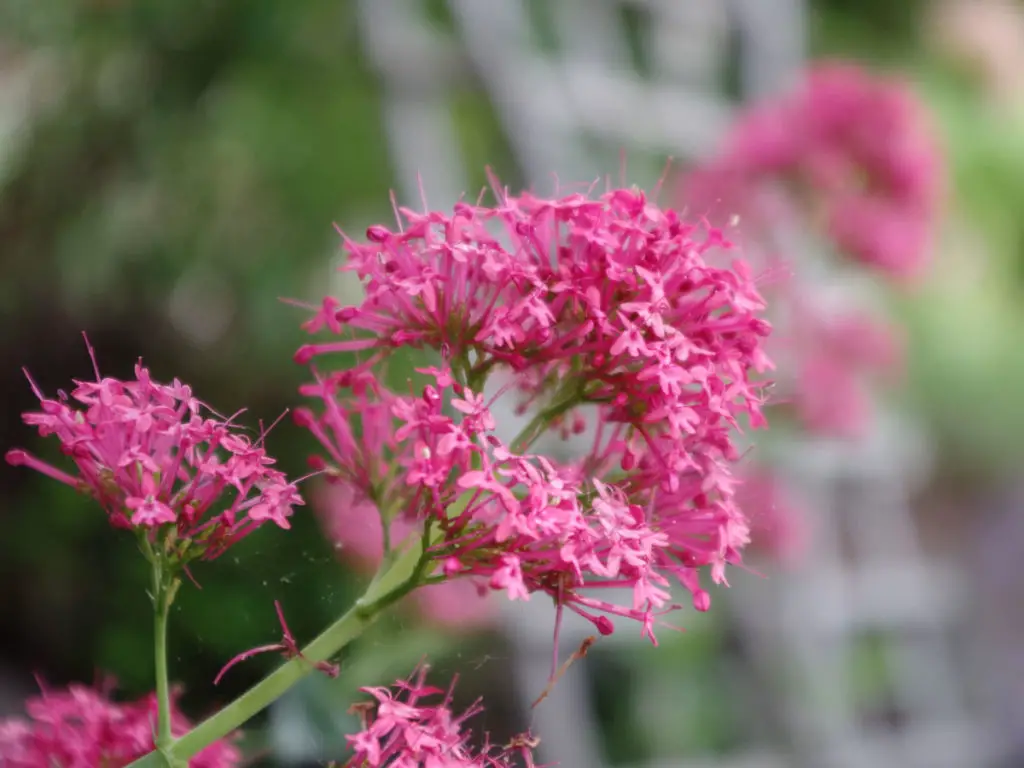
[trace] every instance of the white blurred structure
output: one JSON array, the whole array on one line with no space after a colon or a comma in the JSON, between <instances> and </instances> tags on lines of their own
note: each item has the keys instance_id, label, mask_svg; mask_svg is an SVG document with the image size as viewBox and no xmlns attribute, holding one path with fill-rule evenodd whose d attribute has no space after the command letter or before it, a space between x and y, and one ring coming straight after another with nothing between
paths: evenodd
<instances>
[{"instance_id":1,"label":"white blurred structure","mask_svg":"<svg viewBox=\"0 0 1024 768\"><path fill-rule=\"evenodd\" d=\"M804 10L801 0L449 0L447 25L431 24L420 0L359 0L364 47L382 79L387 127L403 201L418 202L421 184L432 207L450 206L462 193L473 199L453 115L452 94L459 89L484 87L528 186L549 192L555 175L564 182L589 181L617 171L620 149L628 153L630 181L647 185L663 167L663 158L644 168L644 158L698 157L715 148L733 108L722 94L726 71L733 65L743 97L760 97L788 84L803 62ZM918 543L908 499L928 465L913 426L883 417L862 444L808 441L792 446L786 471L811 503L815 526L810 558L800 569L765 580L738 576L730 593L715 592L716 605L740 631L750 670L750 696L768 700L784 732L739 758L675 761L671 765L770 768L775 766L973 768L990 764L996 744L968 718L955 668L944 647L945 635L962 602L957 578L926 561ZM584 676L578 667L564 677L534 718L535 733L541 737L541 759L572 768L605 765ZM507 634L517 649L515 673L525 709L545 686L550 671L553 612L544 600L508 606ZM850 670L853 647L865 634L883 636L891 671L890 695L900 722L866 723L856 706ZM563 627L563 657L595 631L583 620ZM603 642L637 642L640 635L625 628ZM625 14L633 19L641 43L626 34ZM537 31L545 25L553 40L541 46ZM502 412L501 417L515 433L516 417Z\"/></svg>"}]
</instances>

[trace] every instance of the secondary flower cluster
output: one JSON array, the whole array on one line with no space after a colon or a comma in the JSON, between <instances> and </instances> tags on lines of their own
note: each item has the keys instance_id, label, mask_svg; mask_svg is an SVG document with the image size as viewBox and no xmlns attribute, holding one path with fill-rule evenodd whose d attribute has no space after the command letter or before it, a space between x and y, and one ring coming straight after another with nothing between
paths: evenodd
<instances>
[{"instance_id":1,"label":"secondary flower cluster","mask_svg":"<svg viewBox=\"0 0 1024 768\"><path fill-rule=\"evenodd\" d=\"M709 265L704 254L730 248L718 230L685 224L673 211L660 210L638 190L617 189L594 200L579 194L552 200L499 193L496 207L457 205L452 215L403 211L404 226L397 232L371 226L366 245L346 240L353 268L366 280L366 299L357 307L341 307L329 298L307 327L313 332L326 328L342 338L301 348L297 358L306 363L332 352L372 350L369 358L352 370L322 375L302 392L319 400L323 409L297 411L296 418L319 438L328 456L316 464L352 490L353 498L389 522L400 515L425 529L444 576L475 576L519 599L541 590L593 621L603 633L613 628L604 612L639 618L650 635L655 614L668 607L668 576L673 575L693 592L695 606L707 608L709 597L700 586L696 568L710 565L714 581L723 582L725 562L736 562L748 536L745 519L735 504L730 464L738 458L731 439L742 415L759 427L761 396L751 375L770 366L760 346L769 329L751 274L740 261L724 269ZM488 374L499 368L512 372L515 386L537 418L508 446L494 434L494 419L481 392ZM567 426L582 430L580 406L597 407L597 433L591 453L576 464L562 467L528 450L542 430ZM402 345L440 351L444 367L420 370L430 382L406 396L390 391L376 378L372 367ZM598 585L633 588L633 608L595 599L582 591Z\"/></svg>"},{"instance_id":2,"label":"secondary flower cluster","mask_svg":"<svg viewBox=\"0 0 1024 768\"><path fill-rule=\"evenodd\" d=\"M157 700L153 694L134 702L120 704L110 700L106 691L73 684L67 691L44 691L26 702L26 718L16 718L0 721L0 761L5 768L121 768L154 750L154 725L157 719ZM232 768L241 765L241 753L228 741L220 741L209 746L189 761L194 768ZM176 708L172 708L172 733L179 737L189 729L190 723Z\"/></svg>"},{"instance_id":3,"label":"secondary flower cluster","mask_svg":"<svg viewBox=\"0 0 1024 768\"><path fill-rule=\"evenodd\" d=\"M193 396L190 388L176 380L171 384L156 383L139 362L132 382L101 377L97 368L95 381L77 381L70 397L61 391L56 399L47 398L28 377L42 409L22 416L44 436L56 436L78 470L74 476L18 448L5 455L11 465L26 465L95 498L105 510L112 525L119 528L173 531L164 541L170 555L182 562L198 557L212 558L268 520L287 529L293 505L303 504L296 489L274 465L271 457L229 420L204 414L211 411Z\"/></svg>"},{"instance_id":4,"label":"secondary flower cluster","mask_svg":"<svg viewBox=\"0 0 1024 768\"><path fill-rule=\"evenodd\" d=\"M810 70L800 87L781 99L773 99L745 113L735 125L718 159L687 180L689 201L701 207L721 201L730 215L738 211L756 220L786 215L772 204L765 209L767 188L782 182L788 197L811 221L819 220L839 249L849 257L898 277L913 277L925 265L940 200L941 178L938 151L919 104L903 84L879 78L855 65L825 62Z\"/></svg>"},{"instance_id":5,"label":"secondary flower cluster","mask_svg":"<svg viewBox=\"0 0 1024 768\"><path fill-rule=\"evenodd\" d=\"M447 692L425 685L426 667L421 667L409 680L396 682L395 691L382 687L361 688L377 701L354 705L353 711L361 716L363 728L359 733L347 737L355 754L343 765L347 768L382 768L386 766L406 768L502 768L515 765L517 756L526 768L533 768L532 740L523 736L503 748L495 748L487 744L480 750L473 749L468 742L471 734L464 730L464 723L482 710L477 703L459 716L451 712L452 686ZM423 700L435 699L434 704Z\"/></svg>"}]
</instances>

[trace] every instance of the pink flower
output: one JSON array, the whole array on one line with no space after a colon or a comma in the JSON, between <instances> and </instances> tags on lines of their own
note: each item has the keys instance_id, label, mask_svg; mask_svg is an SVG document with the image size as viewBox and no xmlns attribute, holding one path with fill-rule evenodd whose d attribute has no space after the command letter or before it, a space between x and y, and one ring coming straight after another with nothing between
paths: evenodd
<instances>
[{"instance_id":1,"label":"pink flower","mask_svg":"<svg viewBox=\"0 0 1024 768\"><path fill-rule=\"evenodd\" d=\"M157 713L156 697L152 694L132 703L117 703L110 700L104 691L73 684L67 691L43 691L40 696L29 699L26 705L26 717L0 721L0 762L8 768L121 768L155 749L153 736ZM189 761L196 768L231 768L242 764L240 751L228 739L213 743ZM172 734L180 737L192 727L172 703Z\"/></svg>"},{"instance_id":2,"label":"pink flower","mask_svg":"<svg viewBox=\"0 0 1024 768\"><path fill-rule=\"evenodd\" d=\"M761 346L770 329L749 270L739 261L726 268L712 266L704 256L731 248L718 230L688 224L652 203L638 190L616 189L595 200L579 194L552 200L497 191L496 207L459 205L453 214L402 212L406 226L395 234L373 227L366 247L346 240L353 267L367 280L367 297L359 306L340 309L328 299L309 327L328 329L343 340L305 347L299 357L307 361L332 351L375 350L356 370L324 375L302 389L321 406L295 414L323 444L326 455L314 464L345 485L359 506L369 503L388 521L406 520L415 534L438 542L429 550L448 576L467 576L519 600L541 591L592 621L603 634L613 630L608 613L637 619L650 635L654 616L669 610L669 577L674 576L706 607L697 569L708 567L714 582L724 582L725 563L737 563L749 529L735 501L730 466L738 457L732 437L744 415L754 427L763 425L761 389L755 375L772 366ZM511 372L522 406L541 414L511 446L498 440L488 405L479 394L488 375L499 368ZM421 370L429 382L403 396L385 389L371 370L400 346L433 347L443 356L444 368ZM581 405L597 406L598 431L590 453L577 465L560 466L528 450L541 431L583 431ZM634 593L631 607L600 600L591 591L605 587L627 587ZM501 239L490 233L496 223L505 231Z\"/></svg>"},{"instance_id":3,"label":"pink flower","mask_svg":"<svg viewBox=\"0 0 1024 768\"><path fill-rule=\"evenodd\" d=\"M663 349L676 364L714 352L686 342L686 333L703 330L731 340L746 351L730 350L739 361L769 330L756 316L764 306L743 270L713 268L702 257L707 250L730 247L718 232L682 222L672 210L661 211L636 190L617 189L592 200L581 194L551 200L497 191L498 205L491 207L458 204L451 216L436 212L421 214L402 208L398 233L372 226L365 245L344 237L350 260L344 269L357 271L366 281L366 297L360 305L341 308L329 297L306 326L312 333L327 329L343 339L303 347L297 355L302 362L336 351L379 350L360 367L366 370L386 352L400 346L431 347L465 363L468 379L479 380L499 364L518 370L532 366L567 367L572 360L593 364L600 374L632 362L640 364ZM492 224L505 229L501 240L491 233ZM472 380L461 383L479 391Z\"/></svg>"},{"instance_id":4,"label":"pink flower","mask_svg":"<svg viewBox=\"0 0 1024 768\"><path fill-rule=\"evenodd\" d=\"M795 402L798 417L805 428L813 433L852 437L861 434L871 415L871 403L869 393L864 385L844 362L833 358L818 357L808 359L800 370L799 388Z\"/></svg>"},{"instance_id":5,"label":"pink flower","mask_svg":"<svg viewBox=\"0 0 1024 768\"><path fill-rule=\"evenodd\" d=\"M741 116L726 141L720 157L685 180L687 203L725 208L729 214L740 212L756 229L771 226L788 211L801 211L805 220L823 223L824 231L847 256L897 277L914 277L925 266L940 207L943 183L938 148L921 106L904 84L876 77L855 64L821 63L810 70L801 86L787 95L756 106Z\"/></svg>"},{"instance_id":6,"label":"pink flower","mask_svg":"<svg viewBox=\"0 0 1024 768\"><path fill-rule=\"evenodd\" d=\"M300 421L311 426L337 464L326 465L338 486L326 520L331 537L344 544L355 558L371 568L382 556L381 509L389 519L392 544L438 529L442 535L430 550L447 577L464 576L506 593L512 599L525 599L538 590L594 622L601 633L612 631L606 613L638 619L647 627L655 611L669 610L666 575L673 575L694 592L696 605L708 601L698 582L697 568L711 565L713 580L722 583L725 562L737 562L747 533L743 516L731 500L734 488L724 454L691 455L680 452L669 428L653 425L633 437L633 468L611 485L584 471L608 475L617 471L629 427L617 422L603 429L593 452L579 466L559 467L541 456L512 454L485 426L490 419L453 421L442 406L454 393L426 384L421 397L400 397L376 384L366 386L362 399L347 393L328 394L321 384L314 388L325 403L321 417L302 411ZM365 413L381 414L371 393L393 406L389 437L383 421L372 423L374 453L358 446L347 456L339 446L350 437L348 422L367 424ZM635 595L632 607L613 604L588 594L595 588L631 586ZM465 432L465 446L445 454L437 446L455 429ZM368 473L374 461L400 470L401 475ZM728 399L718 398L713 406L723 410ZM669 460L676 461L676 472L667 471ZM718 447L736 458L723 442ZM350 418L335 423L346 412Z\"/></svg>"},{"instance_id":7,"label":"pink flower","mask_svg":"<svg viewBox=\"0 0 1024 768\"><path fill-rule=\"evenodd\" d=\"M360 571L372 572L381 562L384 552L382 524L378 507L371 501L358 493L350 483L339 481L318 484L313 492L312 504L327 537L339 551L340 556ZM400 518L392 522L391 529L392 542L402 541L411 529L409 522Z\"/></svg>"},{"instance_id":8,"label":"pink flower","mask_svg":"<svg viewBox=\"0 0 1024 768\"><path fill-rule=\"evenodd\" d=\"M847 312L825 319L821 326L821 347L832 351L836 356L845 358L854 366L882 373L898 372L903 358L902 344L896 327L871 317L867 312Z\"/></svg>"},{"instance_id":9,"label":"pink flower","mask_svg":"<svg viewBox=\"0 0 1024 768\"><path fill-rule=\"evenodd\" d=\"M423 586L412 593L409 598L416 607L418 612L428 624L444 629L467 631L472 631L492 629L498 621L497 609L488 592L470 579L457 579Z\"/></svg>"},{"instance_id":10,"label":"pink flower","mask_svg":"<svg viewBox=\"0 0 1024 768\"><path fill-rule=\"evenodd\" d=\"M135 381L101 378L91 346L96 382L78 382L70 397L61 392L56 400L44 397L29 375L29 381L41 404L41 411L24 413L24 422L37 427L41 436L55 435L78 471L72 475L20 449L8 451L6 458L11 465L26 465L95 498L105 510L112 525L123 528L152 529L175 525L177 535L165 540L170 553L182 563L197 557L212 558L268 520L287 529L293 506L303 503L294 485L289 483L260 445L262 438L254 442L229 420L202 415L207 408L193 397L190 388L175 380L170 386L154 382L140 362L135 369Z\"/></svg>"},{"instance_id":11,"label":"pink flower","mask_svg":"<svg viewBox=\"0 0 1024 768\"><path fill-rule=\"evenodd\" d=\"M354 754L343 764L347 768L382 768L388 766L407 768L499 768L516 764L516 758L521 758L524 768L534 768L532 749L536 742L524 735L502 748L495 748L487 742L481 750L474 750L469 743L470 734L464 727L467 720L482 711L479 701L459 716L450 711L454 682L447 692L425 685L427 667L421 666L408 681L397 681L393 690L382 687L369 687L361 689L376 701L354 705L352 711L361 717L363 726L361 732L347 737Z\"/></svg>"}]
</instances>

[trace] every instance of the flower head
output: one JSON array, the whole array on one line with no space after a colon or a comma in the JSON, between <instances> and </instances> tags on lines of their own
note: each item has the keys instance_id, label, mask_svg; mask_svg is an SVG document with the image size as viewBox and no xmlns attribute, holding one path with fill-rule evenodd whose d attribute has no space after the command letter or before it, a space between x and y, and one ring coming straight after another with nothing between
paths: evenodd
<instances>
[{"instance_id":1,"label":"flower head","mask_svg":"<svg viewBox=\"0 0 1024 768\"><path fill-rule=\"evenodd\" d=\"M920 105L904 84L879 78L853 64L825 63L815 66L796 90L752 108L741 116L731 132L719 157L685 180L687 202L703 206L722 202L730 215L739 211L762 228L794 208L812 222L820 222L837 247L848 257L900 278L917 275L926 262L939 208L942 183L939 152Z\"/></svg>"},{"instance_id":2,"label":"flower head","mask_svg":"<svg viewBox=\"0 0 1024 768\"><path fill-rule=\"evenodd\" d=\"M352 710L362 718L362 731L347 737L354 754L343 766L347 768L381 768L385 766L436 768L500 768L517 764L533 768L532 747L536 742L528 738L521 737L503 748L496 748L486 742L482 749L476 750L469 744L470 734L465 728L465 722L483 710L478 702L458 716L451 711L453 684L447 692L424 684L428 667L422 666L408 680L398 681L392 689L381 687L369 687L360 689L371 696L375 701L355 705Z\"/></svg>"},{"instance_id":3,"label":"flower head","mask_svg":"<svg viewBox=\"0 0 1024 768\"><path fill-rule=\"evenodd\" d=\"M404 220L397 232L371 226L365 245L345 238L350 260L343 269L356 270L365 281L366 297L358 306L341 307L330 297L305 327L312 333L327 329L342 339L304 346L297 355L302 362L336 351L377 350L361 368L367 368L397 347L429 347L442 352L472 388L496 367L505 366L542 386L555 374L594 375L592 401L607 398L618 382L610 377L656 366L685 379L676 369L711 364L715 372L745 380L745 367L764 368L768 361L759 355L759 341L770 329L758 316L764 305L741 263L729 268L714 268L703 255L730 247L719 231L683 222L673 211L657 208L639 190L617 189L592 200L582 193L552 200L498 191L498 204L492 207L458 204L451 215L400 210ZM633 380L634 389L658 390L660 382L644 386Z\"/></svg>"},{"instance_id":4,"label":"flower head","mask_svg":"<svg viewBox=\"0 0 1024 768\"><path fill-rule=\"evenodd\" d=\"M28 466L95 498L105 510L112 526L138 530L171 532L161 540L181 563L199 556L211 558L267 521L288 529L292 506L303 503L294 485L288 482L261 445L262 439L253 441L229 419L218 417L193 396L190 388L176 380L170 385L154 382L141 362L135 366L135 380L126 381L101 377L96 367L96 381L77 381L70 397L61 392L55 400L44 396L28 376L42 409L24 414L25 422L36 427L42 436L56 436L78 471L72 475L22 450L10 450L5 457L10 464Z\"/></svg>"},{"instance_id":5,"label":"flower head","mask_svg":"<svg viewBox=\"0 0 1024 768\"><path fill-rule=\"evenodd\" d=\"M5 768L121 768L154 750L154 724L157 718L157 701L154 693L130 704L110 701L105 691L73 684L65 691L44 691L26 703L26 717L0 721L0 757ZM241 753L228 739L210 745L189 761L196 768L232 768L241 764ZM172 703L172 733L179 737L189 730L190 724Z\"/></svg>"},{"instance_id":6,"label":"flower head","mask_svg":"<svg viewBox=\"0 0 1024 768\"><path fill-rule=\"evenodd\" d=\"M603 634L613 630L607 613L639 619L650 636L654 615L669 609L669 576L691 590L698 608L708 607L696 570L709 565L713 580L723 582L726 562L737 562L749 530L733 498L730 464L739 457L731 440L741 421L763 425L757 373L772 365L760 347L771 328L760 316L765 306L744 263L715 267L705 255L731 248L717 229L683 223L673 211L661 210L636 189L617 189L593 199L577 194L551 200L499 191L496 207L458 205L452 215L403 213L407 226L396 233L371 227L366 246L347 241L352 267L367 279L367 297L359 306L340 309L329 299L310 324L342 336L342 340L304 347L299 357L307 361L332 351L374 350L356 369L323 375L302 389L320 405L295 414L322 442L326 454L315 462L362 507L376 511L389 526L402 519L423 539L443 576L465 576L521 600L540 590L591 620ZM482 387L489 374L500 368L510 373L522 407L537 414L529 427L508 446L499 439ZM408 395L389 390L378 381L372 367L400 346L433 347L445 361L441 368L420 369L427 383L410 385ZM538 435L548 429L582 431L584 406L597 410L597 435L590 453L577 462L562 466L529 450ZM631 607L597 599L589 591L601 587L627 587L634 593Z\"/></svg>"}]
</instances>

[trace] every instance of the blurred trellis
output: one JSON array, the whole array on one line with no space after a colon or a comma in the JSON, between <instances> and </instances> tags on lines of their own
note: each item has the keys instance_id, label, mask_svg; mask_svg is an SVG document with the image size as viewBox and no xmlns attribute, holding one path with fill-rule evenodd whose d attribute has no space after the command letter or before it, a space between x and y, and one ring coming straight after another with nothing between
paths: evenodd
<instances>
[{"instance_id":1,"label":"blurred trellis","mask_svg":"<svg viewBox=\"0 0 1024 768\"><path fill-rule=\"evenodd\" d=\"M741 98L758 98L786 84L803 61L804 7L800 0L669 1L559 0L555 2L450 0L442 9L448 17L444 26L417 0L364 0L360 5L365 41L385 87L386 125L404 198L418 200L421 182L432 205L444 205L471 191L451 107L452 89L477 81L489 95L517 164L529 186L548 190L553 180L589 180L615 169L619 149L628 151L630 179L648 182L661 163L642 164L666 153L685 160L711 151L730 117L729 89ZM917 541L909 500L927 466L914 425L881 417L861 444L810 442L789 446L787 470L814 506L815 524L812 557L797 571L757 584L734 587L727 614L741 636L742 658L751 671L738 695L770 702L782 728L740 758L712 760L709 765L759 766L906 765L959 767L985 764L998 749L970 718L944 642L959 603L955 579L926 560ZM545 758L567 766L604 765L585 680L578 671L565 677L534 720ZM545 684L550 668L550 608L535 602L509 607L507 631L518 651L514 669L524 708ZM859 710L851 666L868 638L877 638L890 670L885 682L892 711L872 721ZM568 649L593 630L582 621L562 632Z\"/></svg>"}]
</instances>

